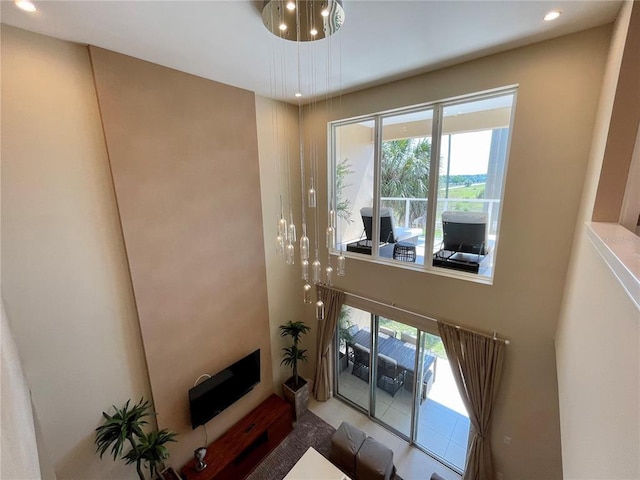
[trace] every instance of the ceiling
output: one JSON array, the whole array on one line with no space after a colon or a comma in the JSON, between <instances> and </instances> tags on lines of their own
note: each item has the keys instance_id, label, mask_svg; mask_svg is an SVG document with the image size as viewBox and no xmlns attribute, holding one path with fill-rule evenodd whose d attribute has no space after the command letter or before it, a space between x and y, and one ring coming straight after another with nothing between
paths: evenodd
<instances>
[{"instance_id":1,"label":"ceiling","mask_svg":"<svg viewBox=\"0 0 640 480\"><path fill-rule=\"evenodd\" d=\"M262 2L243 0L207 1L33 1L38 10L34 13L23 12L10 1L2 1L0 15L3 23L70 41L94 45L220 82L253 91L260 95L297 102L293 94L300 89L304 100L353 91L524 45L613 22L621 5L622 0L556 1L545 0L525 1L462 1L344 0L345 22L340 31L327 39L301 45L277 38L263 26L261 16ZM554 8L564 12L558 20L543 22L543 15Z\"/></svg>"}]
</instances>

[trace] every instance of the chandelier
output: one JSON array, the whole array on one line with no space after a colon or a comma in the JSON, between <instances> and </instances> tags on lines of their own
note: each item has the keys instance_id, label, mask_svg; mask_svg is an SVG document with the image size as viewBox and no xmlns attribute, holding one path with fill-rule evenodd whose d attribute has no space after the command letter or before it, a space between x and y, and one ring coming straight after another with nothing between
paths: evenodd
<instances>
[{"instance_id":1,"label":"chandelier","mask_svg":"<svg viewBox=\"0 0 640 480\"><path fill-rule=\"evenodd\" d=\"M341 0L269 0L265 2L262 14L263 21L266 28L274 34L284 39L299 42L304 42L320 40L338 31L344 22L344 11Z\"/></svg>"},{"instance_id":2,"label":"chandelier","mask_svg":"<svg viewBox=\"0 0 640 480\"><path fill-rule=\"evenodd\" d=\"M302 72L300 66L301 45L306 42L314 42L326 39L338 31L344 23L345 15L341 0L269 0L264 3L262 14L263 24L273 34L283 40L297 43L298 59L298 107L302 216L302 234L299 241L299 252L304 303L311 304L313 288L310 283L332 285L334 269L331 264L331 250L336 248L336 218L333 200L329 201L326 232L327 264L323 270L319 256L317 194L315 188L317 177L317 149L311 144L310 167L308 183L305 172L305 153L303 135L303 108L302 101L303 93L300 89ZM280 185L280 214L277 226L276 245L276 253L285 257L286 264L295 265L296 230L291 207L291 193L289 187L284 196L289 202L289 221L285 215L285 208L282 200L284 187ZM290 174L288 152L276 159L278 169ZM345 258L341 249L336 262L336 274L342 277L345 273ZM308 212L315 226L313 244L307 236L307 216ZM323 302L319 297L316 302L316 319L323 320L325 315ZM272 94L277 90L275 79L279 70L284 72L284 66L273 65L274 71L272 78ZM303 96L312 99L317 98L313 89L314 81L304 83L312 89ZM312 244L315 257L311 262ZM325 40L329 52L331 52L330 44Z\"/></svg>"}]
</instances>

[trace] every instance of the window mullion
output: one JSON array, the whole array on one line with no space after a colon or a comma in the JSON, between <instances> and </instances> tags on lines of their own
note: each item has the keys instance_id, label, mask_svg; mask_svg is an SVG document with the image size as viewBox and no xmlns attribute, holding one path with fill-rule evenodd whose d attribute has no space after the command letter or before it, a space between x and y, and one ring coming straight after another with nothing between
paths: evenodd
<instances>
[{"instance_id":1,"label":"window mullion","mask_svg":"<svg viewBox=\"0 0 640 480\"><path fill-rule=\"evenodd\" d=\"M439 172L442 129L442 116L443 110L441 104L436 104L433 111L432 136L429 177L429 189L427 199L427 217L429 221L428 229L425 240L424 268L429 269L432 265L432 257L434 249L434 240L436 224L437 204L438 172Z\"/></svg>"},{"instance_id":2,"label":"window mullion","mask_svg":"<svg viewBox=\"0 0 640 480\"><path fill-rule=\"evenodd\" d=\"M375 117L374 140L374 170L373 193L373 205L372 228L372 257L376 259L379 255L380 223L380 191L381 154L382 150L381 146L382 140L382 123L381 118L379 115Z\"/></svg>"}]
</instances>

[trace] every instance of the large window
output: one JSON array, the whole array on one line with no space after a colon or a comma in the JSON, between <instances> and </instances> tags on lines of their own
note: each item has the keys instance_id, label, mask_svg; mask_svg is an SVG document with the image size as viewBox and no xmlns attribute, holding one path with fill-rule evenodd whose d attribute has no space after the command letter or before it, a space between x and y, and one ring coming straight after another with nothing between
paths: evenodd
<instances>
[{"instance_id":1,"label":"large window","mask_svg":"<svg viewBox=\"0 0 640 480\"><path fill-rule=\"evenodd\" d=\"M375 260L409 268L440 272L472 278L492 279L496 254L513 110L515 102L515 89L492 93L342 121L331 123L332 166L333 174L329 195L337 213L337 249L359 258Z\"/></svg>"}]
</instances>

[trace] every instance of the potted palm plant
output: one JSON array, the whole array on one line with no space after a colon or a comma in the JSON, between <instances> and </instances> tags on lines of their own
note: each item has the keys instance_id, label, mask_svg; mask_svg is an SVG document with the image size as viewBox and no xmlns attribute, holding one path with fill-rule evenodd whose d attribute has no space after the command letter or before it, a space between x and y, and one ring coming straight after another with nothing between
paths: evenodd
<instances>
[{"instance_id":1,"label":"potted palm plant","mask_svg":"<svg viewBox=\"0 0 640 480\"><path fill-rule=\"evenodd\" d=\"M168 459L169 453L165 443L174 442L176 434L165 429L148 433L143 431L143 427L149 423L144 418L156 414L151 411L151 402L141 399L138 403L130 407L130 399L125 403L124 407L120 409L114 406L115 412L112 416L103 411L104 423L96 429L96 437L95 442L97 446L96 452L100 454L101 459L108 449L115 460L121 457L129 464L135 463L138 476L140 480L145 480L143 467L147 468L151 479L157 478L159 474L159 467L164 467L164 461ZM127 443L131 449L126 454L121 455Z\"/></svg>"},{"instance_id":2,"label":"potted palm plant","mask_svg":"<svg viewBox=\"0 0 640 480\"><path fill-rule=\"evenodd\" d=\"M290 321L280 326L281 334L282 337L291 337L292 342L291 346L283 347L281 365L286 365L292 368L292 376L283 383L283 397L294 407L295 419L299 419L302 414L307 409L309 394L309 386L307 380L299 376L298 371L298 361L307 361L306 349L301 349L299 345L301 337L311 330L303 321Z\"/></svg>"}]
</instances>

